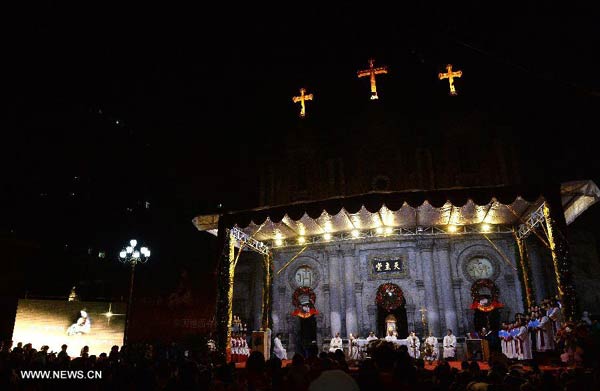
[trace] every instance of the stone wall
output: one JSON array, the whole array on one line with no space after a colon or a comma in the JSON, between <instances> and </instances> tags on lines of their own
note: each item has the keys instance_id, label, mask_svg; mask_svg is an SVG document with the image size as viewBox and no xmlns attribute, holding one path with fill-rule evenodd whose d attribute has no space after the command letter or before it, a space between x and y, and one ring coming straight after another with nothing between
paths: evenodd
<instances>
[{"instance_id":1,"label":"stone wall","mask_svg":"<svg viewBox=\"0 0 600 391\"><path fill-rule=\"evenodd\" d=\"M445 335L444 329L451 328L457 336L464 336L473 326L473 311L469 309L472 301L470 289L475 279L466 272L466 262L475 257L484 257L492 263L494 271L491 277L500 290L500 299L506 306L502 311L502 319L514 318L514 313L523 311L523 301L520 280L515 268L517 263L514 240L511 235L496 234L489 236L503 254L499 253L486 239L478 235L425 237L395 238L372 238L326 244L314 244L307 249L274 279L273 311L273 331L287 334L290 344L287 351L294 351L294 336L298 331L299 320L291 315L293 310L292 295L297 286L294 277L299 267L308 266L313 272L312 288L316 294L317 322L317 343L322 347L323 340L338 332L345 338L351 332L365 337L369 331L376 329L378 307L375 302L376 291L381 284L391 282L399 286L403 291L409 329L415 329L422 336L425 329L421 321L421 309L426 308L427 327L438 337ZM369 268L369 260L375 256L398 256L405 260L406 272L392 277L373 274ZM279 270L300 251L301 247L290 247L274 251L275 271Z\"/></svg>"}]
</instances>

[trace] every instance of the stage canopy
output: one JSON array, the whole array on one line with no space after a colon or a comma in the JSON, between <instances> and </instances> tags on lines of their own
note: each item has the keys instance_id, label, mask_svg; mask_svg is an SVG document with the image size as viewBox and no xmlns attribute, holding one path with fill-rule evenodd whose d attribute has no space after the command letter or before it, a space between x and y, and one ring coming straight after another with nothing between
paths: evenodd
<instances>
[{"instance_id":1,"label":"stage canopy","mask_svg":"<svg viewBox=\"0 0 600 391\"><path fill-rule=\"evenodd\" d=\"M557 186L512 186L508 187L463 188L429 191L375 192L354 196L333 198L319 201L296 203L288 205L225 213L220 216L215 214L198 216L192 220L198 230L217 234L219 219L223 219L224 226L228 228L236 227L251 237L274 247L279 247L340 239L356 239L368 236L375 236L448 233L492 232L512 232L513 227L528 225L527 221L539 210L546 199L558 191ZM591 181L575 181L560 184L560 194L566 221L568 225L600 198L600 188Z\"/></svg>"}]
</instances>

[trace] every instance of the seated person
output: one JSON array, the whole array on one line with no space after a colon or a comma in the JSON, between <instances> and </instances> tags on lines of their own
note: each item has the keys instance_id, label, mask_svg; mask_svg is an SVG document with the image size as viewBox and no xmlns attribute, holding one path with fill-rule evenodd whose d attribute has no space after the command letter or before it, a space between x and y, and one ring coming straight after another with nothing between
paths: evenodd
<instances>
[{"instance_id":1,"label":"seated person","mask_svg":"<svg viewBox=\"0 0 600 391\"><path fill-rule=\"evenodd\" d=\"M397 340L397 336L396 335L393 331L389 331L387 336L385 338L386 341L395 341Z\"/></svg>"},{"instance_id":2,"label":"seated person","mask_svg":"<svg viewBox=\"0 0 600 391\"><path fill-rule=\"evenodd\" d=\"M339 333L336 333L335 337L331 339L329 351L330 352L334 353L336 350L341 349L342 349L342 340Z\"/></svg>"},{"instance_id":3,"label":"seated person","mask_svg":"<svg viewBox=\"0 0 600 391\"><path fill-rule=\"evenodd\" d=\"M367 342L373 341L374 340L378 340L378 338L376 337L374 332L372 331L368 334L370 335L366 338Z\"/></svg>"}]
</instances>

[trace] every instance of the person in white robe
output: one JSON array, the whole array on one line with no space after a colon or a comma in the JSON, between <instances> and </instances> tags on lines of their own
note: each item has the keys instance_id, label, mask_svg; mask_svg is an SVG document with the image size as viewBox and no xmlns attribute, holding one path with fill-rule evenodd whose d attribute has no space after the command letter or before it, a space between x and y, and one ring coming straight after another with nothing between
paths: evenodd
<instances>
[{"instance_id":1,"label":"person in white robe","mask_svg":"<svg viewBox=\"0 0 600 391\"><path fill-rule=\"evenodd\" d=\"M69 336L79 334L89 334L91 327L91 323L87 313L84 309L80 311L80 316L77 321L77 322L73 324L67 329L67 333Z\"/></svg>"},{"instance_id":2,"label":"person in white robe","mask_svg":"<svg viewBox=\"0 0 600 391\"><path fill-rule=\"evenodd\" d=\"M552 323L552 334L554 338L560 329L562 325L562 321L561 310L558 304L554 301L552 305L552 302L548 303L547 315Z\"/></svg>"},{"instance_id":3,"label":"person in white robe","mask_svg":"<svg viewBox=\"0 0 600 391\"><path fill-rule=\"evenodd\" d=\"M457 341L455 336L452 334L452 330L448 328L447 335L444 337L443 342L443 358L447 360L455 358Z\"/></svg>"},{"instance_id":4,"label":"person in white robe","mask_svg":"<svg viewBox=\"0 0 600 391\"><path fill-rule=\"evenodd\" d=\"M437 360L439 352L438 351L438 339L434 336L432 332L429 332L429 336L425 339L424 344L425 342L424 360L431 362Z\"/></svg>"},{"instance_id":5,"label":"person in white robe","mask_svg":"<svg viewBox=\"0 0 600 391\"><path fill-rule=\"evenodd\" d=\"M507 350L508 352L507 357L510 359L517 359L517 353L515 341L516 335L518 334L518 330L516 328L514 323L509 325L509 334L507 346Z\"/></svg>"},{"instance_id":6,"label":"person in white robe","mask_svg":"<svg viewBox=\"0 0 600 391\"><path fill-rule=\"evenodd\" d=\"M349 338L349 353L350 359L354 360L358 360L359 358L359 353L358 336L354 336L351 332Z\"/></svg>"},{"instance_id":7,"label":"person in white robe","mask_svg":"<svg viewBox=\"0 0 600 391\"><path fill-rule=\"evenodd\" d=\"M335 353L335 351L339 349L341 350L342 348L342 340L339 334L340 333L336 333L335 337L331 339L330 345L329 352L334 353Z\"/></svg>"},{"instance_id":8,"label":"person in white robe","mask_svg":"<svg viewBox=\"0 0 600 391\"><path fill-rule=\"evenodd\" d=\"M411 357L415 359L421 358L420 357L420 341L418 337L416 335L414 331L413 330L407 338L408 352Z\"/></svg>"},{"instance_id":9,"label":"person in white robe","mask_svg":"<svg viewBox=\"0 0 600 391\"><path fill-rule=\"evenodd\" d=\"M278 333L275 338L274 341L274 346L273 351L276 357L277 356L280 360L284 360L287 359L287 354L286 350L283 346L281 340L282 333Z\"/></svg>"},{"instance_id":10,"label":"person in white robe","mask_svg":"<svg viewBox=\"0 0 600 391\"><path fill-rule=\"evenodd\" d=\"M520 360L532 360L532 352L531 339L530 334L526 325L522 324L519 321L518 326L519 333L516 336L516 345L517 343L519 353L517 359Z\"/></svg>"},{"instance_id":11,"label":"person in white robe","mask_svg":"<svg viewBox=\"0 0 600 391\"><path fill-rule=\"evenodd\" d=\"M552 332L552 321L545 314L539 318L539 323L537 329L537 333L536 337L537 341L537 351L540 352L550 351L554 350L554 336Z\"/></svg>"},{"instance_id":12,"label":"person in white robe","mask_svg":"<svg viewBox=\"0 0 600 391\"><path fill-rule=\"evenodd\" d=\"M374 331L370 332L368 337L366 338L367 342L368 343L374 340L378 340L377 336L376 338Z\"/></svg>"}]
</instances>

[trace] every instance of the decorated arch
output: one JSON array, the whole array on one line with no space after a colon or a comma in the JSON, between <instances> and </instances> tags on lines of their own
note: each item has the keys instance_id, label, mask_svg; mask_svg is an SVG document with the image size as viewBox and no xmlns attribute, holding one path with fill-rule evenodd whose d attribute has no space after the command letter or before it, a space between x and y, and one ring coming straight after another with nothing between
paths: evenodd
<instances>
[{"instance_id":1,"label":"decorated arch","mask_svg":"<svg viewBox=\"0 0 600 391\"><path fill-rule=\"evenodd\" d=\"M405 300L404 295L402 289L398 285L391 283L386 283L379 286L376 295L376 305L388 311L392 311L396 309L405 304Z\"/></svg>"},{"instance_id":2,"label":"decorated arch","mask_svg":"<svg viewBox=\"0 0 600 391\"><path fill-rule=\"evenodd\" d=\"M489 279L479 279L473 283L471 290L471 294L473 301L471 305L471 309L485 312L489 312L505 306L499 300L499 289L493 281Z\"/></svg>"}]
</instances>

